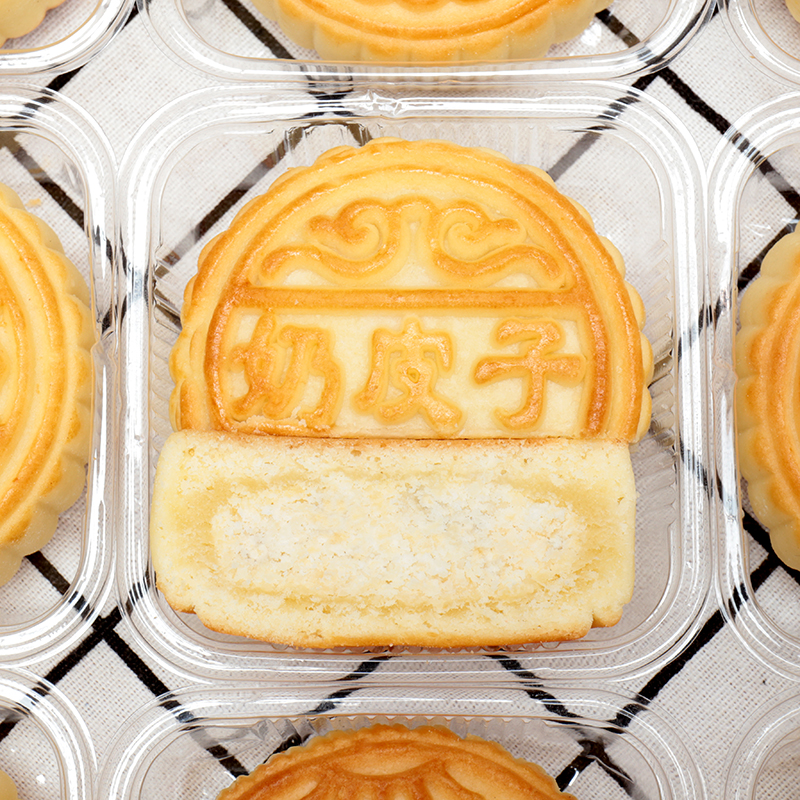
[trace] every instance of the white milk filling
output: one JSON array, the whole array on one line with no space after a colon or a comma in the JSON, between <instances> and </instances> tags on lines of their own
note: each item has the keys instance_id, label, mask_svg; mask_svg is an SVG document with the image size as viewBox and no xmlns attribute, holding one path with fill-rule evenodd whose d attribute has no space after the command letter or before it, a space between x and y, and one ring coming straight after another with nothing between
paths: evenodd
<instances>
[{"instance_id":1,"label":"white milk filling","mask_svg":"<svg viewBox=\"0 0 800 800\"><path fill-rule=\"evenodd\" d=\"M313 489L301 484L282 485L280 489L249 491L239 486L211 520L211 533L220 566L234 584L270 594L303 595L321 599L345 599L408 604L433 603L445 608L469 601L491 601L495 598L528 595L537 584L558 591L571 588L582 565L588 534L586 523L564 499L561 503L535 499L513 484L492 482L479 476L438 480L429 475L391 479L357 478L338 472L316 479Z\"/></svg>"}]
</instances>

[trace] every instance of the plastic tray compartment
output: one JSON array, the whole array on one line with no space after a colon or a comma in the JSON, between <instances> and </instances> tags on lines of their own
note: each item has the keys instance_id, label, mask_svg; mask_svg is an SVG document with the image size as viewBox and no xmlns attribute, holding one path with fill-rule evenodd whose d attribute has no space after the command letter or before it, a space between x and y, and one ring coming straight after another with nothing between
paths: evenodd
<instances>
[{"instance_id":1,"label":"plastic tray compartment","mask_svg":"<svg viewBox=\"0 0 800 800\"><path fill-rule=\"evenodd\" d=\"M749 61L773 77L793 83L800 83L800 24L791 15L784 0L720 0L720 6L723 13L723 21L736 44Z\"/></svg>"},{"instance_id":2,"label":"plastic tray compartment","mask_svg":"<svg viewBox=\"0 0 800 800\"><path fill-rule=\"evenodd\" d=\"M661 800L701 800L706 794L693 758L670 723L646 707L622 695L565 688L485 687L469 691L448 686L432 688L355 688L348 694L338 685L284 689L191 689L162 697L129 720L104 761L98 785L99 796L112 800L149 800L166 796L182 800L211 800L239 774L249 772L278 750L332 730L351 730L375 724L443 725L461 736L470 734L498 742L516 756L538 763L566 789L581 798Z\"/></svg>"},{"instance_id":3,"label":"plastic tray compartment","mask_svg":"<svg viewBox=\"0 0 800 800\"><path fill-rule=\"evenodd\" d=\"M799 214L795 199L800 188L800 95L793 94L778 98L748 114L733 126L734 140L723 140L712 158L709 192L714 206L710 222L711 236L712 300L716 313L712 371L719 472L717 514L720 521L722 556L719 561L719 584L723 608L746 647L782 672L795 677L800 675L800 588L797 573L783 566L773 554L764 562L764 550L770 549L768 536L749 511L745 486L740 484L735 445L734 395L735 377L733 346L737 323L737 295L757 273L762 257L776 240L794 228ZM757 591L766 580L772 582L771 601Z\"/></svg>"},{"instance_id":4,"label":"plastic tray compartment","mask_svg":"<svg viewBox=\"0 0 800 800\"><path fill-rule=\"evenodd\" d=\"M24 671L0 671L0 768L13 778L20 796L26 800L51 800L55 798L89 800L93 797L92 786L97 771L95 754L86 725L70 702L56 687Z\"/></svg>"},{"instance_id":5,"label":"plastic tray compartment","mask_svg":"<svg viewBox=\"0 0 800 800\"><path fill-rule=\"evenodd\" d=\"M797 786L797 777L800 772L800 696L793 690L784 693L768 704L756 710L745 727L733 741L724 774L728 776L723 796L729 800L778 800L791 796Z\"/></svg>"},{"instance_id":6,"label":"plastic tray compartment","mask_svg":"<svg viewBox=\"0 0 800 800\"><path fill-rule=\"evenodd\" d=\"M68 0L47 12L41 24L24 36L6 40L0 51L0 75L4 76L66 71L79 67L102 49L125 23L134 5L135 0Z\"/></svg>"},{"instance_id":7,"label":"plastic tray compartment","mask_svg":"<svg viewBox=\"0 0 800 800\"><path fill-rule=\"evenodd\" d=\"M144 125L122 162L120 181L123 245L129 282L122 338L124 427L118 590L135 632L154 657L193 676L212 676L228 680L286 672L301 665L306 671L350 670L364 653L289 650L209 632L193 615L174 614L155 587L148 547L150 493L159 450L171 431L168 410L172 384L166 359L178 333L183 292L204 243L228 226L234 213L291 166L310 163L326 149L385 135L413 139L439 138L494 148L516 161L548 168L562 190L590 210L598 230L615 242L626 258L626 277L640 291L649 315L645 329L655 353L654 412L650 431L634 452L639 497L636 593L617 627L594 630L580 642L514 648L515 659L530 659L538 674L609 676L635 673L667 657L695 627L712 580L707 538L709 459L704 328L700 325L704 288L701 197L697 153L677 121L644 95L624 86L552 84L537 97L517 100L472 96L467 100L407 100L366 92L328 101L299 94L265 98L257 86L203 90L164 109ZM487 663L481 654L437 654L465 669ZM431 653L389 649L421 668L431 669Z\"/></svg>"},{"instance_id":8,"label":"plastic tray compartment","mask_svg":"<svg viewBox=\"0 0 800 800\"><path fill-rule=\"evenodd\" d=\"M410 65L367 63L324 63L315 52L297 47L274 24L259 13L249 0L209 3L204 0L138 0L140 8L156 40L167 52L209 74L234 80L271 80L278 76L312 83L321 78L346 80L355 76L380 77L386 80L420 77L425 79L490 77L527 79L537 75L553 80L574 79L618 79L656 70L673 58L703 26L714 8L714 0L615 0L608 10L598 14L588 28L577 38L552 48L544 59L536 61L475 62L452 65Z\"/></svg>"},{"instance_id":9,"label":"plastic tray compartment","mask_svg":"<svg viewBox=\"0 0 800 800\"><path fill-rule=\"evenodd\" d=\"M65 250L90 287L97 339L93 352L94 381L92 446L84 495L61 515L56 534L40 553L23 560L19 573L0 589L0 662L7 664L36 657L57 646L65 646L89 628L111 588L111 546L107 538L107 517L111 514L114 462L110 457L113 427L115 370L114 365L115 316L113 262L113 197L114 177L109 147L93 121L76 105L51 91L7 85L0 90L0 132L3 181L17 192L27 209L45 221L58 235Z\"/></svg>"}]
</instances>

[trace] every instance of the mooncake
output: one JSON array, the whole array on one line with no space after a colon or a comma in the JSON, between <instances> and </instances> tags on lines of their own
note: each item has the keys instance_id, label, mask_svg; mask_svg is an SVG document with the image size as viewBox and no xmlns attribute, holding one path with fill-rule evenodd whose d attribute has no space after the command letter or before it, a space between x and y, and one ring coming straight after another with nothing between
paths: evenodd
<instances>
[{"instance_id":1,"label":"mooncake","mask_svg":"<svg viewBox=\"0 0 800 800\"><path fill-rule=\"evenodd\" d=\"M790 12L795 19L800 22L800 0L786 0L786 4Z\"/></svg>"},{"instance_id":2,"label":"mooncake","mask_svg":"<svg viewBox=\"0 0 800 800\"><path fill-rule=\"evenodd\" d=\"M0 800L18 800L18 794L14 783L10 777L4 771L0 770Z\"/></svg>"},{"instance_id":3,"label":"mooncake","mask_svg":"<svg viewBox=\"0 0 800 800\"><path fill-rule=\"evenodd\" d=\"M589 25L595 13L611 5L611 0L431 0L346 0L340 3L329 0L252 0L257 8L268 18L277 22L288 37L300 46L316 50L323 59L336 61L447 62L478 60L534 59L544 56L550 46L576 37Z\"/></svg>"},{"instance_id":4,"label":"mooncake","mask_svg":"<svg viewBox=\"0 0 800 800\"><path fill-rule=\"evenodd\" d=\"M53 536L60 513L72 505L82 492L90 447L92 372L90 349L95 341L88 286L74 265L66 257L54 232L42 221L25 211L16 193L0 185L0 585L14 576L22 557L41 548Z\"/></svg>"},{"instance_id":5,"label":"mooncake","mask_svg":"<svg viewBox=\"0 0 800 800\"><path fill-rule=\"evenodd\" d=\"M195 612L211 629L300 646L373 645L475 646L577 638L594 626L615 625L632 593L635 492L629 448L649 427L652 353L643 332L642 300L624 278L622 256L597 234L585 209L560 193L543 170L518 165L492 151L433 141L379 139L360 148L342 147L326 152L311 167L292 169L242 209L228 229L206 245L184 295L181 332L171 353L173 433L160 454L151 510L151 550L158 586L175 609Z\"/></svg>"},{"instance_id":6,"label":"mooncake","mask_svg":"<svg viewBox=\"0 0 800 800\"><path fill-rule=\"evenodd\" d=\"M42 22L47 11L54 8L64 2L64 0L0 0L0 47L4 44L6 40L22 36L30 32Z\"/></svg>"},{"instance_id":7,"label":"mooncake","mask_svg":"<svg viewBox=\"0 0 800 800\"><path fill-rule=\"evenodd\" d=\"M768 530L775 553L789 566L800 570L800 398L797 393L800 382L800 232L796 231L780 239L763 259L759 276L744 291L740 308L740 329L736 338L736 367L739 380L736 391L736 403L740 470L747 483L748 497L755 515Z\"/></svg>"},{"instance_id":8,"label":"mooncake","mask_svg":"<svg viewBox=\"0 0 800 800\"><path fill-rule=\"evenodd\" d=\"M249 775L240 777L218 796L218 800L300 800L323 797L333 800L347 800L360 797L443 800L460 797L482 800L576 800L573 796L559 791L555 780L537 765L514 757L499 744L473 736L462 738L444 727L426 726L412 729L401 725L376 725L369 728L350 731L334 731L275 755Z\"/></svg>"}]
</instances>

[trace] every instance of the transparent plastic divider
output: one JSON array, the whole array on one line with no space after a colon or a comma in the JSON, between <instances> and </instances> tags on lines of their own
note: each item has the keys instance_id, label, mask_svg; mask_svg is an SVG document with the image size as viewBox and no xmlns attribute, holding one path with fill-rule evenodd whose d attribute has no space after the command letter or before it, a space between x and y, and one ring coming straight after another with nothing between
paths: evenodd
<instances>
[{"instance_id":1,"label":"transparent plastic divider","mask_svg":"<svg viewBox=\"0 0 800 800\"><path fill-rule=\"evenodd\" d=\"M350 731L378 724L443 726L461 736L473 735L499 743L517 757L537 763L577 797L627 798L633 796L645 800L701 800L706 796L704 782L690 750L683 743L676 725L629 695L590 688L536 683L536 687L492 685L466 687L444 683L431 687L398 684L349 687L336 683L316 686L190 687L164 696L146 706L125 722L104 759L98 783L99 796L112 800L153 800L166 794L188 800L213 799L240 774L246 774L276 752L334 730Z\"/></svg>"},{"instance_id":2,"label":"transparent plastic divider","mask_svg":"<svg viewBox=\"0 0 800 800\"><path fill-rule=\"evenodd\" d=\"M85 496L73 508L83 507L80 539L75 544L77 566L73 575L65 575L70 587L51 607L4 620L0 627L0 662L22 664L60 648L66 648L87 631L108 598L113 586L113 542L109 528L116 488L116 474L114 461L118 381L116 362L116 278L114 272L114 166L108 141L90 117L76 104L49 90L8 83L0 89L0 133L16 137L19 154L42 142L47 164L35 167L46 176L48 168L72 180L84 222L83 232L57 231L66 244L65 232L80 243L74 246L80 258L73 259L89 284L97 341L92 352L94 375L92 449L89 461ZM0 589L0 601L19 602L13 580Z\"/></svg>"},{"instance_id":3,"label":"transparent plastic divider","mask_svg":"<svg viewBox=\"0 0 800 800\"><path fill-rule=\"evenodd\" d=\"M230 17L221 6L189 0L138 0L140 10L157 45L168 55L205 73L232 81L282 80L301 81L322 91L333 82L348 85L354 81L380 81L385 85L413 80L435 84L489 79L497 83L536 80L591 80L631 78L660 69L679 53L703 27L714 11L714 0L656 0L616 0L607 12L601 12L608 25L598 16L587 31L570 41L554 47L540 60L408 65L360 62L354 63L320 61L314 52L298 48L273 24L266 21L251 4L244 3L242 13L253 18L255 25L263 24L277 56L242 22L240 36L233 34L222 41L218 34ZM620 19L630 23L636 30L628 30Z\"/></svg>"},{"instance_id":4,"label":"transparent plastic divider","mask_svg":"<svg viewBox=\"0 0 800 800\"><path fill-rule=\"evenodd\" d=\"M397 669L423 677L427 672L457 668L462 679L480 680L488 658L507 656L545 678L618 678L643 673L672 658L697 632L711 583L709 477L713 472L707 413L703 187L697 151L677 119L650 98L627 87L604 84L546 84L531 98L502 98L491 95L459 99L391 97L375 91L354 92L343 99L314 98L300 93L267 93L255 86L205 90L162 109L142 128L122 162L120 183L121 245L126 278L121 359L125 365L121 443L122 476L118 523L120 550L116 581L123 609L140 646L161 664L194 679L319 678L357 668L366 658L389 659ZM172 612L155 587L147 541L151 484L159 449L170 430L167 406L171 386L166 361L184 288L203 242L224 228L237 207L228 208L208 230L197 223L216 202L216 192L238 196L238 174L249 192L262 192L274 176L332 146L376 135L446 138L501 150L512 159L552 169L561 189L591 210L599 230L628 252L628 278L643 295L650 316L645 330L657 349L653 426L633 455L640 501L637 558L640 574L634 599L615 628L595 629L581 641L455 652L400 648L316 651L271 645L210 632L191 616ZM629 189L641 181L651 190L647 207L631 199ZM211 162L220 166L226 189L210 184Z\"/></svg>"},{"instance_id":5,"label":"transparent plastic divider","mask_svg":"<svg viewBox=\"0 0 800 800\"><path fill-rule=\"evenodd\" d=\"M742 524L743 497L737 459L734 397L736 381L734 343L738 320L737 285L740 274L750 260L760 258L772 240L791 225L795 212L779 198L792 186L800 187L800 173L791 173L800 153L800 94L792 93L775 99L740 118L718 146L710 162L710 265L712 306L715 310L714 334L710 356L714 410L714 437L717 453L716 500L720 553L716 580L723 614L748 651L787 676L800 677L800 618L780 620L777 608L765 609L751 580L751 541ZM785 580L786 592L800 596L800 587L780 565L776 570Z\"/></svg>"}]
</instances>

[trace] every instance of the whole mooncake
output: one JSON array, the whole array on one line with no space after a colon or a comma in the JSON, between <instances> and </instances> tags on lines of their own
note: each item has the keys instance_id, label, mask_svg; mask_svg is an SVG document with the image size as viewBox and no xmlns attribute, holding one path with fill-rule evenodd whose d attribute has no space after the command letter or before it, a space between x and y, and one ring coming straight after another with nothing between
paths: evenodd
<instances>
[{"instance_id":1,"label":"whole mooncake","mask_svg":"<svg viewBox=\"0 0 800 800\"><path fill-rule=\"evenodd\" d=\"M611 0L461 0L252 0L257 8L270 19L277 21L288 37L301 46L316 50L322 58L335 61L446 62L477 60L532 59L542 57L551 45L574 38L588 26L594 14L610 5Z\"/></svg>"},{"instance_id":2,"label":"whole mooncake","mask_svg":"<svg viewBox=\"0 0 800 800\"><path fill-rule=\"evenodd\" d=\"M171 354L173 432L160 453L151 508L151 553L159 587L175 610L193 612L213 630L299 646L481 646L578 638L594 626L615 625L632 593L634 574L635 487L629 449L649 425L652 352L642 332L644 309L637 292L625 282L619 251L596 233L586 210L560 193L544 171L514 163L496 152L444 142L379 139L359 148L343 147L326 152L311 167L292 169L240 211L230 228L206 245L184 295L181 332Z\"/></svg>"},{"instance_id":3,"label":"whole mooncake","mask_svg":"<svg viewBox=\"0 0 800 800\"><path fill-rule=\"evenodd\" d=\"M42 22L47 11L60 5L66 0L0 0L0 48L7 39L20 37L30 32Z\"/></svg>"},{"instance_id":4,"label":"whole mooncake","mask_svg":"<svg viewBox=\"0 0 800 800\"><path fill-rule=\"evenodd\" d=\"M779 240L763 259L759 275L744 292L740 308L740 329L736 341L736 367L739 379L736 394L740 470L747 482L749 500L758 519L769 531L774 552L789 566L800 570L800 397L797 392L800 385L800 232L796 231Z\"/></svg>"},{"instance_id":5,"label":"whole mooncake","mask_svg":"<svg viewBox=\"0 0 800 800\"><path fill-rule=\"evenodd\" d=\"M54 534L59 514L73 504L82 491L85 481L85 466L90 452L92 371L90 350L95 340L88 287L76 268L65 256L56 235L45 223L24 210L18 196L5 186L0 186L0 585L6 582L16 573L22 557L41 548Z\"/></svg>"},{"instance_id":6,"label":"whole mooncake","mask_svg":"<svg viewBox=\"0 0 800 800\"><path fill-rule=\"evenodd\" d=\"M276 755L249 775L241 777L218 796L218 800L305 800L324 797L328 800L353 800L357 798L392 798L396 800L449 800L462 797L474 800L576 800L573 796L559 791L555 781L537 765L515 758L499 744L472 736L462 738L443 727L426 726L412 729L399 725L376 725L370 728L347 732L336 731Z\"/></svg>"}]
</instances>

